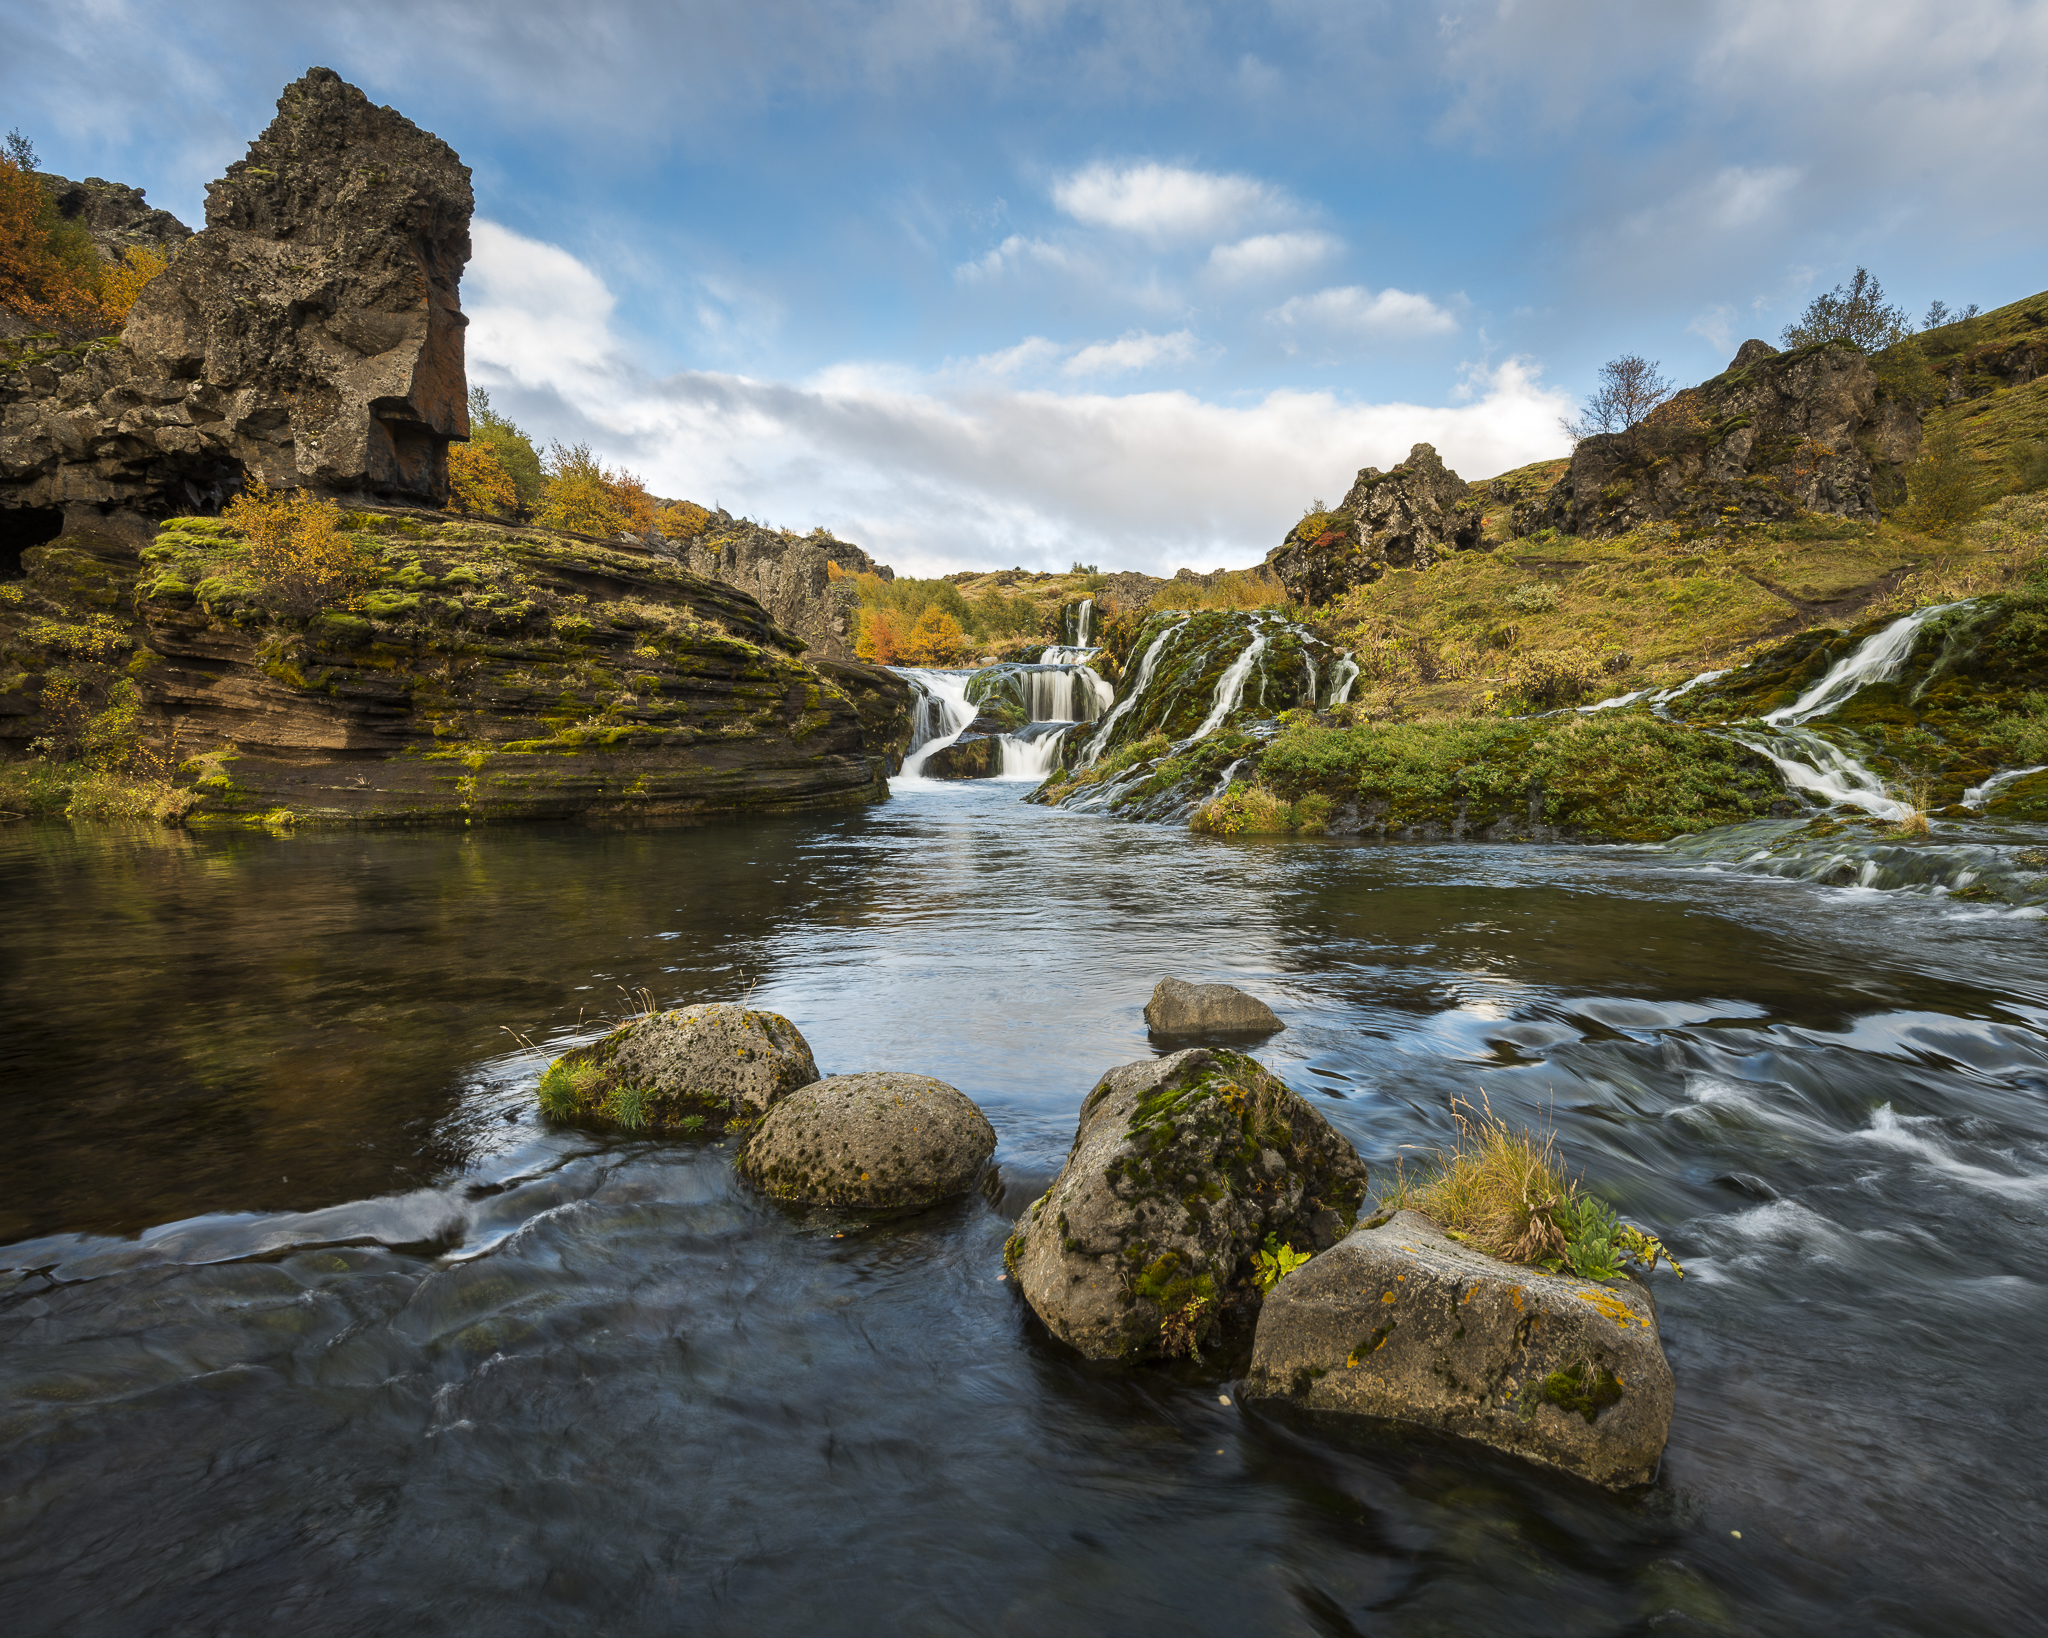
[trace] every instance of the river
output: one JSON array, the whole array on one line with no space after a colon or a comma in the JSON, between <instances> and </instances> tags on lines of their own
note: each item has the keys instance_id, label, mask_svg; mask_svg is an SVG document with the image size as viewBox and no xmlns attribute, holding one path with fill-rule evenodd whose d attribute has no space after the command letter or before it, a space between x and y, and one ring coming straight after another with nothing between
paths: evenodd
<instances>
[{"instance_id":1,"label":"river","mask_svg":"<svg viewBox=\"0 0 2048 1638\"><path fill-rule=\"evenodd\" d=\"M222 836L18 825L0 832L6 1059L0 1217L0 1599L11 1633L1248 1634L2010 1633L2035 1627L2048 1585L2039 1386L2048 1343L2048 926L2035 912L1760 875L1667 850L1227 841L1023 804L1016 782L905 783L889 803L842 816L702 827ZM1257 1053L1354 1140L1376 1174L1445 1140L1454 1094L1557 1129L1569 1161L1682 1258L1686 1279L1655 1276L1678 1408L1659 1481L1621 1498L1453 1443L1247 1415L1231 1402L1234 1359L1123 1372L1089 1367L1050 1342L999 1277L1006 1221L1060 1166L1081 1098L1105 1068L1149 1052L1139 1009L1163 974L1244 984L1289 1024ZM999 1131L999 1183L985 1196L897 1224L794 1217L735 1184L726 1146L546 1130L531 1108L539 1068L643 990L673 1004L745 998L795 1020L827 1073L886 1067L938 1075L976 1098Z\"/></svg>"}]
</instances>

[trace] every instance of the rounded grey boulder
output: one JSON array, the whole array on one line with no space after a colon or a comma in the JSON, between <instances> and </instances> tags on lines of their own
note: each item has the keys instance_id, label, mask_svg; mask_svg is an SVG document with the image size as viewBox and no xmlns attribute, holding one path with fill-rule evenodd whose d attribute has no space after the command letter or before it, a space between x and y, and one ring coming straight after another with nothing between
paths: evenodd
<instances>
[{"instance_id":1,"label":"rounded grey boulder","mask_svg":"<svg viewBox=\"0 0 2048 1638\"><path fill-rule=\"evenodd\" d=\"M830 1077L805 1086L777 1104L750 1136L735 1163L740 1174L773 1197L790 1202L893 1211L917 1210L968 1191L994 1151L997 1134L977 1106L954 1086L919 1074L880 1071Z\"/></svg>"},{"instance_id":2,"label":"rounded grey boulder","mask_svg":"<svg viewBox=\"0 0 2048 1638\"><path fill-rule=\"evenodd\" d=\"M709 1124L758 1120L782 1097L820 1078L810 1047L795 1026L783 1016L723 1003L652 1013L633 1019L599 1041L562 1055L543 1074L538 1090L542 1111L552 1119L615 1125L631 1131L694 1131Z\"/></svg>"},{"instance_id":3,"label":"rounded grey boulder","mask_svg":"<svg viewBox=\"0 0 2048 1638\"><path fill-rule=\"evenodd\" d=\"M1267 1034L1285 1027L1266 1004L1235 986L1220 984L1193 984L1171 977L1160 980L1144 1013L1150 1032L1166 1036Z\"/></svg>"},{"instance_id":4,"label":"rounded grey boulder","mask_svg":"<svg viewBox=\"0 0 2048 1638\"><path fill-rule=\"evenodd\" d=\"M1376 1226L1363 1227L1279 1281L1261 1309L1243 1401L1285 1401L1306 1409L1389 1420L1460 1436L1617 1489L1652 1479L1665 1446L1673 1409L1674 1379L1661 1347L1655 1305L1646 1286L1628 1278L1601 1282L1506 1262L1450 1238L1420 1212L1400 1211Z\"/></svg>"}]
</instances>

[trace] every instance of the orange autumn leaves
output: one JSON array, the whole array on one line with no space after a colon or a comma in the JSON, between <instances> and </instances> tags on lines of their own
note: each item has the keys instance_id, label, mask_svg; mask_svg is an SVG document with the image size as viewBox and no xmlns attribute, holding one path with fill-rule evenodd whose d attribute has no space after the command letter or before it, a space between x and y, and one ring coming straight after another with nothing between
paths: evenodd
<instances>
[{"instance_id":1,"label":"orange autumn leaves","mask_svg":"<svg viewBox=\"0 0 2048 1638\"><path fill-rule=\"evenodd\" d=\"M131 248L121 262L104 264L84 227L61 217L34 173L10 155L0 154L0 305L35 323L68 330L101 332L120 328L144 286L168 266L168 257L148 248Z\"/></svg>"}]
</instances>

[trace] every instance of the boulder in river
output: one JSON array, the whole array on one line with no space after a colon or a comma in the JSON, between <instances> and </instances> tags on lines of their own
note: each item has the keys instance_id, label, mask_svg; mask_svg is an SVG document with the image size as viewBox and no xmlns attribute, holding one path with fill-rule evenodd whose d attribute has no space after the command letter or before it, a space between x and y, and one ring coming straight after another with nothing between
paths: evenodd
<instances>
[{"instance_id":1,"label":"boulder in river","mask_svg":"<svg viewBox=\"0 0 2048 1638\"><path fill-rule=\"evenodd\" d=\"M1160 981L1144 1011L1150 1032L1166 1036L1237 1034L1269 1034L1285 1027L1266 1003L1242 990L1226 984L1192 984L1169 976Z\"/></svg>"},{"instance_id":2,"label":"boulder in river","mask_svg":"<svg viewBox=\"0 0 2048 1638\"><path fill-rule=\"evenodd\" d=\"M925 1075L884 1071L842 1075L813 1082L776 1104L749 1137L736 1162L739 1173L772 1196L789 1202L890 1211L917 1210L967 1192L995 1150L997 1134L979 1108L957 1088Z\"/></svg>"},{"instance_id":3,"label":"boulder in river","mask_svg":"<svg viewBox=\"0 0 2048 1638\"><path fill-rule=\"evenodd\" d=\"M538 1086L542 1111L552 1119L615 1125L632 1131L679 1132L758 1121L776 1102L820 1078L810 1047L793 1024L779 1015L724 1002L646 1014L623 1025L596 1043L570 1051L551 1064Z\"/></svg>"},{"instance_id":4,"label":"boulder in river","mask_svg":"<svg viewBox=\"0 0 2048 1638\"><path fill-rule=\"evenodd\" d=\"M1244 1402L1283 1401L1311 1410L1384 1419L1461 1436L1616 1489L1648 1481L1655 1474L1667 1438L1673 1406L1673 1377L1661 1348L1655 1305L1646 1286L1629 1278L1602 1283L1505 1262L1452 1239L1421 1213L1402 1210L1376 1226L1362 1227L1279 1282L1260 1313Z\"/></svg>"},{"instance_id":5,"label":"boulder in river","mask_svg":"<svg viewBox=\"0 0 2048 1638\"><path fill-rule=\"evenodd\" d=\"M1194 1048L1110 1070L1084 1101L1073 1149L1053 1186L1024 1214L1004 1251L1022 1294L1053 1334L1094 1359L1135 1359L1195 1352L1227 1309L1246 1310L1259 1302L1252 1261L1270 1236L1301 1251L1334 1245L1354 1221L1367 1184L1366 1168L1350 1144L1298 1095L1249 1057L1221 1049Z\"/></svg>"}]
</instances>

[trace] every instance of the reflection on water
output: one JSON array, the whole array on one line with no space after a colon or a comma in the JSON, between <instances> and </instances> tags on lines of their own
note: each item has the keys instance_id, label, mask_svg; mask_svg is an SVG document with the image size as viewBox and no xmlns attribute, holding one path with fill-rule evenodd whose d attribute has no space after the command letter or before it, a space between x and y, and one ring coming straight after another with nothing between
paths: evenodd
<instances>
[{"instance_id":1,"label":"reflection on water","mask_svg":"<svg viewBox=\"0 0 2048 1638\"><path fill-rule=\"evenodd\" d=\"M1659 851L1231 844L1017 804L1015 788L929 789L858 815L706 829L208 838L16 828L1 835L6 1009L0 1325L0 1593L19 1631L965 1632L2010 1632L2032 1622L2044 1588L2038 1361L2048 1343L2048 974L2043 925L1947 903L1715 872ZM734 1185L725 1147L631 1142L540 1129L528 1108L542 1054L645 985L666 1002L751 997L797 1020L827 1071L905 1067L960 1084L991 1114L1008 1203L1034 1194L1064 1157L1080 1097L1104 1067L1147 1052L1139 1008L1163 973L1237 980L1271 998L1290 1026L1259 1053L1351 1135L1376 1171L1444 1139L1453 1094L1555 1124L1587 1177L1678 1250L1690 1277L1657 1286L1680 1399L1664 1476L1620 1500L1435 1440L1345 1434L1224 1406L1231 1366L1103 1372L1048 1344L999 1281L1003 1214L982 1198L889 1227L794 1219Z\"/></svg>"}]
</instances>

